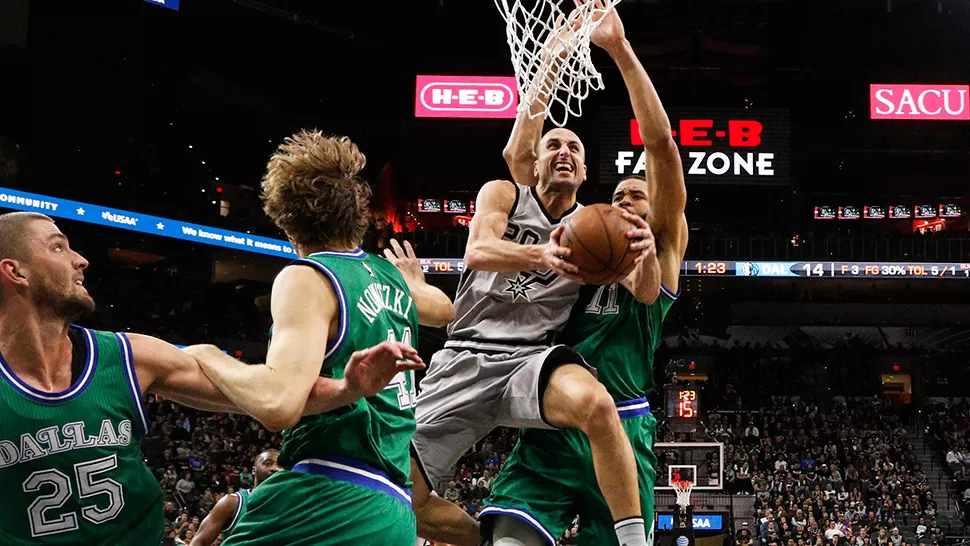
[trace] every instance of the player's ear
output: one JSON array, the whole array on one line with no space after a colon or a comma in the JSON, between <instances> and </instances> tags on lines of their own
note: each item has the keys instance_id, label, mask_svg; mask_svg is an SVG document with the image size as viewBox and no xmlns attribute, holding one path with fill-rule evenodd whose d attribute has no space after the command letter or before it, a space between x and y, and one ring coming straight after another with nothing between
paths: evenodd
<instances>
[{"instance_id":1,"label":"player's ear","mask_svg":"<svg viewBox=\"0 0 970 546\"><path fill-rule=\"evenodd\" d=\"M586 181L588 174L588 167L584 164L582 168L583 168L583 172L582 181Z\"/></svg>"}]
</instances>

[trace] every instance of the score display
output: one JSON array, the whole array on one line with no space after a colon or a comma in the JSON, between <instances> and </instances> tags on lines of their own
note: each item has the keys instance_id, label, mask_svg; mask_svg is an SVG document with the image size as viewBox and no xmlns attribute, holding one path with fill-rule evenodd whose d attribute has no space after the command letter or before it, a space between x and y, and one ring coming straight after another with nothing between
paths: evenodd
<instances>
[{"instance_id":1,"label":"score display","mask_svg":"<svg viewBox=\"0 0 970 546\"><path fill-rule=\"evenodd\" d=\"M814 278L875 279L879 278L916 279L957 279L970 280L970 263L900 263L878 262L794 262L710 260L706 261L688 260L681 264L681 275L687 277L717 277ZM465 269L464 260L451 258L432 259L422 258L420 262L425 273L430 274L461 274Z\"/></svg>"},{"instance_id":2,"label":"score display","mask_svg":"<svg viewBox=\"0 0 970 546\"><path fill-rule=\"evenodd\" d=\"M679 389L675 391L676 393L676 404L672 415L680 418L691 419L699 417L699 401L697 395L697 391L693 389Z\"/></svg>"},{"instance_id":3,"label":"score display","mask_svg":"<svg viewBox=\"0 0 970 546\"><path fill-rule=\"evenodd\" d=\"M448 214L466 214L468 211L468 205L466 201L458 199L448 199L444 201L444 212Z\"/></svg>"},{"instance_id":4,"label":"score display","mask_svg":"<svg viewBox=\"0 0 970 546\"><path fill-rule=\"evenodd\" d=\"M418 212L432 213L437 212L441 212L442 208L441 200L430 198L428 199L418 199Z\"/></svg>"},{"instance_id":5,"label":"score display","mask_svg":"<svg viewBox=\"0 0 970 546\"><path fill-rule=\"evenodd\" d=\"M886 210L884 206L880 205L868 205L864 207L864 219L886 219Z\"/></svg>"},{"instance_id":6,"label":"score display","mask_svg":"<svg viewBox=\"0 0 970 546\"><path fill-rule=\"evenodd\" d=\"M921 219L929 219L936 218L937 207L930 205L915 205L913 209L913 214L914 218Z\"/></svg>"},{"instance_id":7,"label":"score display","mask_svg":"<svg viewBox=\"0 0 970 546\"><path fill-rule=\"evenodd\" d=\"M939 204L939 218L958 218L962 216L962 210L960 205L954 204Z\"/></svg>"},{"instance_id":8,"label":"score display","mask_svg":"<svg viewBox=\"0 0 970 546\"><path fill-rule=\"evenodd\" d=\"M814 208L814 215L815 219L825 220L826 219L835 219L837 215L836 208L832 206L826 205L819 205Z\"/></svg>"},{"instance_id":9,"label":"score display","mask_svg":"<svg viewBox=\"0 0 970 546\"><path fill-rule=\"evenodd\" d=\"M838 206L838 219L858 219L861 217L860 212L858 207L854 205L847 205L843 206Z\"/></svg>"},{"instance_id":10,"label":"score display","mask_svg":"<svg viewBox=\"0 0 970 546\"><path fill-rule=\"evenodd\" d=\"M681 274L688 277L770 277L835 278L903 278L910 279L929 278L952 279L970 279L970 263L897 263L875 262L807 262L725 261L684 261L682 265Z\"/></svg>"}]
</instances>

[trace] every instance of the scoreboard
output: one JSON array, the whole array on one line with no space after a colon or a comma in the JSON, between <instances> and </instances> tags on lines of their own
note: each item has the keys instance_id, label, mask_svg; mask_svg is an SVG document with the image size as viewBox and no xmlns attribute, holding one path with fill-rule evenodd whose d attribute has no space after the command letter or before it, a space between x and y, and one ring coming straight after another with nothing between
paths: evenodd
<instances>
[{"instance_id":1,"label":"scoreboard","mask_svg":"<svg viewBox=\"0 0 970 546\"><path fill-rule=\"evenodd\" d=\"M935 279L970 280L970 263L936 263L844 262L829 262L817 261L795 262L764 261L688 260L681 264L681 275L685 277L752 277L775 278L788 277L792 278L891 279ZM465 269L464 261L460 259L420 259L425 274L461 274Z\"/></svg>"},{"instance_id":2,"label":"scoreboard","mask_svg":"<svg viewBox=\"0 0 970 546\"><path fill-rule=\"evenodd\" d=\"M917 279L926 278L957 279L970 279L970 263L898 263L876 262L819 262L735 261L684 261L682 265L681 275L688 277L786 277L819 278L862 278L866 279L889 278Z\"/></svg>"},{"instance_id":3,"label":"scoreboard","mask_svg":"<svg viewBox=\"0 0 970 546\"><path fill-rule=\"evenodd\" d=\"M674 430L678 432L695 432L701 416L700 395L699 385L695 382L668 385L665 389L666 416Z\"/></svg>"}]
</instances>

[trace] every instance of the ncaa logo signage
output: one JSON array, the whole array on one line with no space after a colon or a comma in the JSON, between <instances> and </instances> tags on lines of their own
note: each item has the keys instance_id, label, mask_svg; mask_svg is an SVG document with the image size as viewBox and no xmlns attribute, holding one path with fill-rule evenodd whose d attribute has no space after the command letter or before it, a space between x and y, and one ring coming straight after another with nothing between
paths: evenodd
<instances>
[{"instance_id":1,"label":"ncaa logo signage","mask_svg":"<svg viewBox=\"0 0 970 546\"><path fill-rule=\"evenodd\" d=\"M947 120L970 120L970 102L968 98L970 86L966 85L893 85L875 84L870 86L870 101L871 119Z\"/></svg>"},{"instance_id":2,"label":"ncaa logo signage","mask_svg":"<svg viewBox=\"0 0 970 546\"><path fill-rule=\"evenodd\" d=\"M692 520L692 527L696 530L718 531L723 529L723 519L722 515L704 514L693 515ZM673 528L673 514L659 514L657 520L657 528L661 530L669 530Z\"/></svg>"},{"instance_id":3,"label":"ncaa logo signage","mask_svg":"<svg viewBox=\"0 0 970 546\"><path fill-rule=\"evenodd\" d=\"M518 99L516 77L419 76L417 78L415 102L415 117L471 118L516 118Z\"/></svg>"}]
</instances>

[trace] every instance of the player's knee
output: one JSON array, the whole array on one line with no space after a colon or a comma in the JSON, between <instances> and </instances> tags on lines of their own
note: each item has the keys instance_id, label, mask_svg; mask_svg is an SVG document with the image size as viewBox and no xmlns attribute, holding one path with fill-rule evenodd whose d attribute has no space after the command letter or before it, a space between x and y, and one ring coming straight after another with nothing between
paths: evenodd
<instances>
[{"instance_id":1,"label":"player's knee","mask_svg":"<svg viewBox=\"0 0 970 546\"><path fill-rule=\"evenodd\" d=\"M605 388L597 382L593 387L585 390L581 396L578 405L582 417L579 424L579 428L588 435L597 429L619 420L615 403Z\"/></svg>"}]
</instances>

